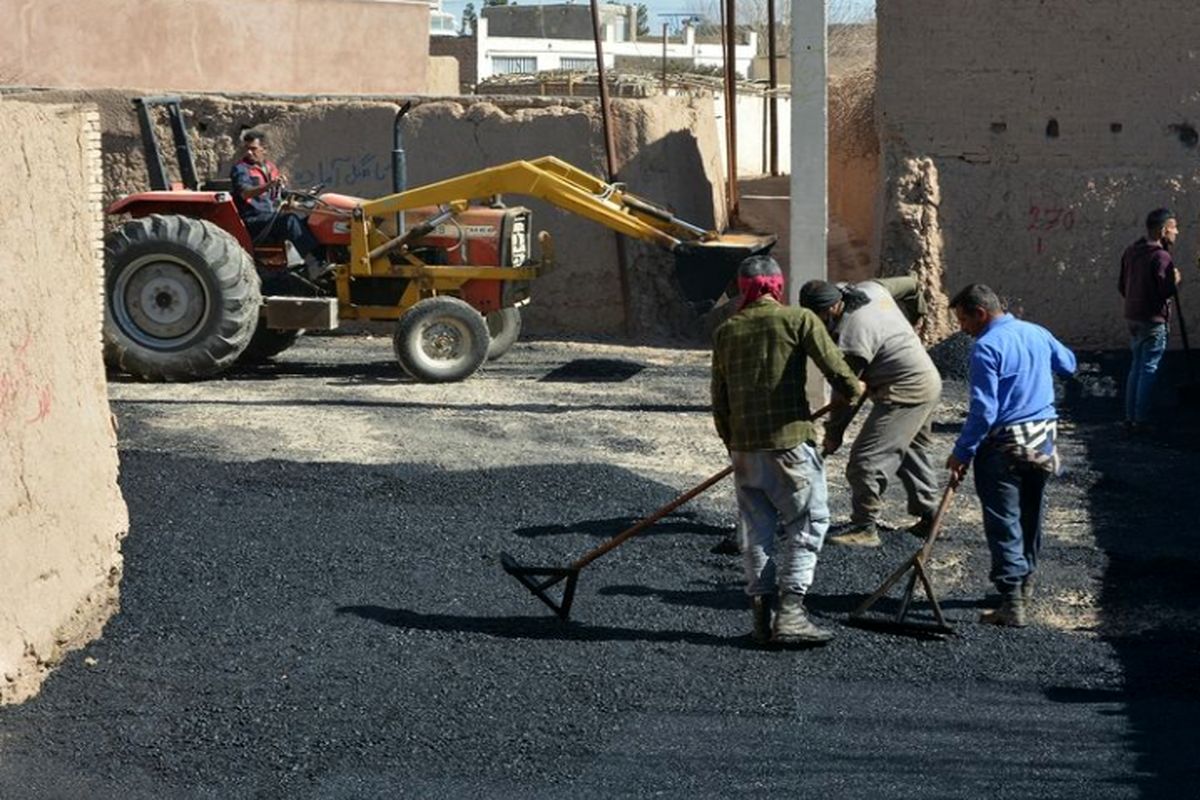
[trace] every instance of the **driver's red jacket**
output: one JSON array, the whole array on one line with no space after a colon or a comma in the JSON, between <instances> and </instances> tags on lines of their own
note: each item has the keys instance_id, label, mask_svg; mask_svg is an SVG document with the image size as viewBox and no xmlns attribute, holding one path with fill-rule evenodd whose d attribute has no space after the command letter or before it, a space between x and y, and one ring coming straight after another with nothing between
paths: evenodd
<instances>
[{"instance_id":1,"label":"driver's red jacket","mask_svg":"<svg viewBox=\"0 0 1200 800\"><path fill-rule=\"evenodd\" d=\"M243 197L243 192L248 189L263 185L280 176L279 170L273 162L269 161L260 164L254 163L245 157L233 165L230 174L233 198L241 217L272 214L278 207L278 195L274 192L266 192L248 200Z\"/></svg>"}]
</instances>

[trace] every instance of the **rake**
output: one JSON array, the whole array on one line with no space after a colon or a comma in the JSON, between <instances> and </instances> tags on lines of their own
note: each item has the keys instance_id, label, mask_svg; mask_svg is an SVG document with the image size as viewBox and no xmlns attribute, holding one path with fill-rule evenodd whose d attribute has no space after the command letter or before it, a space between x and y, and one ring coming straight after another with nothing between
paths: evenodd
<instances>
[{"instance_id":1,"label":"rake","mask_svg":"<svg viewBox=\"0 0 1200 800\"><path fill-rule=\"evenodd\" d=\"M902 564L868 597L849 615L848 623L854 626L890 632L940 637L955 634L954 628L946 622L925 566L940 532L944 517L953 499L957 487L950 485L946 489L933 518L922 546ZM871 608L888 593L890 589L907 575L909 579L897 612L892 618L867 615ZM918 580L931 605L936 622L927 622L907 619Z\"/></svg>"},{"instance_id":2,"label":"rake","mask_svg":"<svg viewBox=\"0 0 1200 800\"><path fill-rule=\"evenodd\" d=\"M595 560L614 549L651 526L676 509L707 490L733 472L733 467L729 466L716 473L643 519L590 550L566 566L526 566L519 563L509 553L503 552L499 556L502 568L524 586L537 598L548 607L564 622L568 620L574 598L580 571ZM565 581L560 598L557 602L548 590ZM809 418L815 420L829 412L833 406L829 404L819 409Z\"/></svg>"}]
</instances>

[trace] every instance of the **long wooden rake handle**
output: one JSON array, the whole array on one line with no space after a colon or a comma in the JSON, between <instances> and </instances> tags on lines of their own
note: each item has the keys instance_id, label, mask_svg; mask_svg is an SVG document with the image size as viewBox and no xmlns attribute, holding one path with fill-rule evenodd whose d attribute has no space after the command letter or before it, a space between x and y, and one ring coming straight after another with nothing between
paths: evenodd
<instances>
[{"instance_id":1,"label":"long wooden rake handle","mask_svg":"<svg viewBox=\"0 0 1200 800\"><path fill-rule=\"evenodd\" d=\"M673 511L707 490L733 472L733 466L728 466L657 510L652 514L623 531L615 535L598 546L584 554L570 564L570 568L579 570L654 524ZM834 404L827 404L813 413L810 419L818 419L831 411Z\"/></svg>"},{"instance_id":2,"label":"long wooden rake handle","mask_svg":"<svg viewBox=\"0 0 1200 800\"><path fill-rule=\"evenodd\" d=\"M655 523L674 510L708 489L734 471L730 465L712 476L634 525L611 538L571 563L571 568L580 569Z\"/></svg>"}]
</instances>

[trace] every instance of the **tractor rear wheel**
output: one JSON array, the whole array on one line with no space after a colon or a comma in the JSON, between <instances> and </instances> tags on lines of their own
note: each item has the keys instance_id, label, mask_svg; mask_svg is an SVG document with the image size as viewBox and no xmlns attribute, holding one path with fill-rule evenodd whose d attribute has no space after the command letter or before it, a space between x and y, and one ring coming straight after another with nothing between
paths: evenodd
<instances>
[{"instance_id":1,"label":"tractor rear wheel","mask_svg":"<svg viewBox=\"0 0 1200 800\"><path fill-rule=\"evenodd\" d=\"M232 235L208 221L173 215L154 215L128 221L106 239L104 345L107 364L149 381L180 381L213 376L230 366L245 349L257 324L261 301L259 281L252 258Z\"/></svg>"},{"instance_id":2,"label":"tractor rear wheel","mask_svg":"<svg viewBox=\"0 0 1200 800\"><path fill-rule=\"evenodd\" d=\"M407 373L419 381L433 383L461 381L473 374L486 359L490 341L487 326L482 315L467 303L455 297L441 296L420 300L399 319L393 341L396 357Z\"/></svg>"},{"instance_id":3,"label":"tractor rear wheel","mask_svg":"<svg viewBox=\"0 0 1200 800\"><path fill-rule=\"evenodd\" d=\"M516 307L508 307L487 314L485 319L491 339L487 355L489 361L498 359L508 352L518 339L522 328L522 320L520 309Z\"/></svg>"}]
</instances>

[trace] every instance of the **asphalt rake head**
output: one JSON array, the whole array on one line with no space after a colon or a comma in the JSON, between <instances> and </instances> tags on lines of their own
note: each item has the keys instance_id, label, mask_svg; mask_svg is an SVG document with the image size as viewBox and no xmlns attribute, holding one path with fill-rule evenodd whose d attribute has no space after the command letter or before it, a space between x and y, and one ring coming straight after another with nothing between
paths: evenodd
<instances>
[{"instance_id":1,"label":"asphalt rake head","mask_svg":"<svg viewBox=\"0 0 1200 800\"><path fill-rule=\"evenodd\" d=\"M537 598L548 607L564 622L568 621L580 570L575 566L559 567L534 567L520 565L509 553L501 552L500 557L501 565L505 572L512 576L524 586ZM565 581L565 585L557 601L547 590Z\"/></svg>"}]
</instances>

